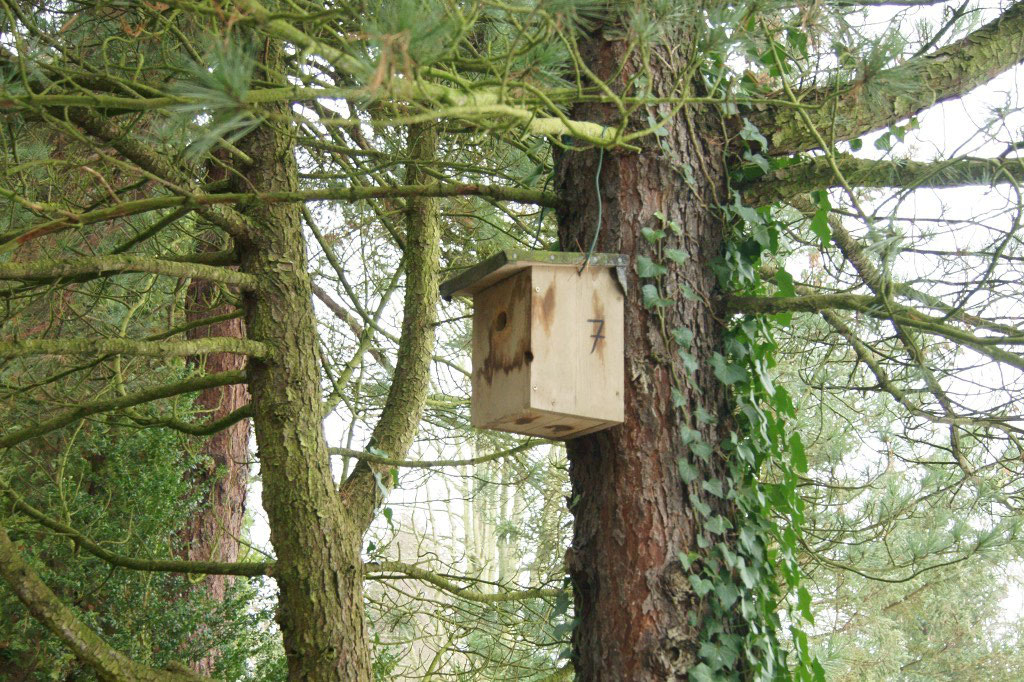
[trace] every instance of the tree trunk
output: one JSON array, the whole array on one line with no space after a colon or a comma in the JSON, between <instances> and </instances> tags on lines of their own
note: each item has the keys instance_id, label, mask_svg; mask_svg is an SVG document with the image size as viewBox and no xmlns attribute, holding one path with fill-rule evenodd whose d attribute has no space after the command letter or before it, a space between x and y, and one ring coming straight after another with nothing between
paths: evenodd
<instances>
[{"instance_id":1,"label":"tree trunk","mask_svg":"<svg viewBox=\"0 0 1024 682\"><path fill-rule=\"evenodd\" d=\"M625 424L568 442L575 530L565 563L573 581L577 624L572 638L578 680L683 680L698 660L702 606L678 557L680 552L697 551L703 522L693 503L699 499L730 519L734 512L701 488L701 482L715 477L726 481L726 464L717 447L730 423L730 405L725 388L708 367L713 352L721 351L724 330L723 313L715 308L717 280L709 266L723 251L724 226L717 206L723 203L726 175L720 146L721 122L708 111L684 110L666 124L660 147L653 138L641 152L561 152L556 157L557 189L565 200L559 214L560 243L565 251L586 251L593 237L599 214L595 181L600 161L602 223L596 251L628 254L634 266L638 255L656 256L653 246L641 236L641 228L664 228L657 211L682 227L679 237L668 230L661 247L684 249L692 256L683 266L674 265L662 280L665 295L676 300L662 311L666 324L645 308L636 271L630 268L625 306ZM580 46L584 62L618 92L639 69L637 54L626 56L626 43L602 36L599 30ZM648 66L652 95L658 96L676 87L682 68L675 50L653 45ZM700 407L718 418L712 426L689 422L716 451L707 464L689 452L680 435L684 412L694 415ZM699 364L692 386L672 379L687 373L664 331L682 326L694 331L691 352ZM574 119L617 125L620 114L608 105L581 104L570 113ZM684 485L678 470L678 459L686 458L700 473L690 485ZM648 111L660 120L670 109L665 105L641 111L634 125L648 126ZM692 188L683 180L686 163L697 180ZM674 407L672 387L679 389L685 408ZM681 294L684 283L697 295L687 298Z\"/></svg>"},{"instance_id":2,"label":"tree trunk","mask_svg":"<svg viewBox=\"0 0 1024 682\"><path fill-rule=\"evenodd\" d=\"M180 534L183 542L183 558L190 560L235 562L238 557L245 510L248 475L248 446L250 427L247 418L206 438L201 452L209 458L209 469L195 481L195 485L204 491L204 506L190 518ZM203 411L205 420L214 421L222 418L249 402L249 393L245 383L205 389L196 397L196 407ZM235 310L231 305L217 302L219 287L208 280L194 279L187 288L185 316L188 322L229 313ZM192 362L208 373L245 369L245 356L226 353L213 353L193 358ZM244 320L236 318L193 329L186 334L189 339L216 337L245 338ZM209 598L219 602L224 600L229 577L221 575L207 575L203 581ZM216 659L215 651L192 663L192 669L199 674L212 675ZM207 178L210 182L227 179L222 167L209 163L207 167ZM206 236L208 241L200 245L200 252L213 250L217 233L210 229Z\"/></svg>"},{"instance_id":3,"label":"tree trunk","mask_svg":"<svg viewBox=\"0 0 1024 682\"><path fill-rule=\"evenodd\" d=\"M240 244L242 270L259 278L259 291L246 294L246 327L250 338L272 346L274 357L249 363L249 380L265 507L277 560L273 575L280 589L277 617L288 662L288 679L297 682L362 682L371 680L369 650L362 593L361 530L341 505L331 473L328 451L322 427L321 380L318 339L300 210L298 204L252 202L245 211L252 228L252 242ZM296 191L297 169L290 131L265 123L238 145L254 160L243 181L246 192ZM260 78L280 79L280 44L268 41L265 71ZM287 114L286 103L272 113Z\"/></svg>"}]
</instances>

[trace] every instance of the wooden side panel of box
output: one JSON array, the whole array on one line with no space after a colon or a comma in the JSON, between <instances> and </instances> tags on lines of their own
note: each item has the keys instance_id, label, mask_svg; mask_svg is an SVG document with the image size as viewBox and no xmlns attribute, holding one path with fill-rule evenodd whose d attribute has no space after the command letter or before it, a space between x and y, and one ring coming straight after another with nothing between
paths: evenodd
<instances>
[{"instance_id":1,"label":"wooden side panel of box","mask_svg":"<svg viewBox=\"0 0 1024 682\"><path fill-rule=\"evenodd\" d=\"M531 352L530 345L530 328L531 274L529 269L525 269L476 294L474 301L473 325L471 423L478 428L495 428L491 425L525 412L529 405Z\"/></svg>"}]
</instances>

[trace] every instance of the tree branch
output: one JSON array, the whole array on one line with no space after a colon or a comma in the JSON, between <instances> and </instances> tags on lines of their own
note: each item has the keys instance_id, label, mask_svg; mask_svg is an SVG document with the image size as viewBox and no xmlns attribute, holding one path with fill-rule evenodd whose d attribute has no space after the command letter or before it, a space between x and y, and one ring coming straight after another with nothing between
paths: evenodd
<instances>
[{"instance_id":1,"label":"tree branch","mask_svg":"<svg viewBox=\"0 0 1024 682\"><path fill-rule=\"evenodd\" d=\"M801 91L797 96L816 129L830 132L829 143L850 139L908 118L937 103L963 95L1024 60L1024 2L1016 2L996 19L958 41L924 56L911 59L898 66L882 71L866 80L835 87L828 85ZM770 140L769 154L787 154L818 147L818 143L807 129L798 112L790 106L769 104L766 109L751 114L749 118Z\"/></svg>"},{"instance_id":2,"label":"tree branch","mask_svg":"<svg viewBox=\"0 0 1024 682\"><path fill-rule=\"evenodd\" d=\"M503 100L505 93L499 89L471 91L451 88L436 82L411 78L392 78L384 86L365 89L365 95L378 99L382 96L381 89L393 100L407 102L418 101L439 102L448 107L464 110L454 113L454 117L480 113L483 108L496 117L516 119L531 134L557 137L568 135L595 145L610 146L619 142L616 129L591 122L570 120L562 115L542 116L526 107L507 105ZM238 4L246 10L250 18L258 22L266 32L319 55L346 75L357 78L370 75L359 61L343 51L319 41L282 19L276 18L258 0L240 0ZM414 122L429 124L446 114L442 111L425 112L421 120Z\"/></svg>"},{"instance_id":3,"label":"tree branch","mask_svg":"<svg viewBox=\"0 0 1024 682\"><path fill-rule=\"evenodd\" d=\"M879 305L879 299L871 295L847 294L810 294L789 297L743 296L725 295L726 312L733 314L748 314L761 315L794 312L809 312L816 313L823 310L838 309L869 313L872 307Z\"/></svg>"},{"instance_id":4,"label":"tree branch","mask_svg":"<svg viewBox=\"0 0 1024 682\"><path fill-rule=\"evenodd\" d=\"M209 337L184 341L161 341L157 342L115 338L99 339L34 339L10 342L0 342L0 358L10 358L43 355L91 355L118 354L164 358L222 352L239 354L259 358L266 358L271 355L269 347L257 341L227 337Z\"/></svg>"},{"instance_id":5,"label":"tree branch","mask_svg":"<svg viewBox=\"0 0 1024 682\"><path fill-rule=\"evenodd\" d=\"M61 535L69 537L79 546L100 559L112 565L131 570L195 574L244 576L249 577L272 575L273 562L230 562L139 559L111 552L70 526L53 519L27 503L12 490L0 484L0 492L5 494L12 500L14 507L45 527Z\"/></svg>"},{"instance_id":6,"label":"tree branch","mask_svg":"<svg viewBox=\"0 0 1024 682\"><path fill-rule=\"evenodd\" d=\"M441 234L439 202L435 199L412 195L406 203L407 236L404 257L406 277L401 336L392 382L384 408L371 436L369 445L401 459L405 458L416 434L427 397L435 338L435 325L439 295L440 244ZM369 527L380 501L379 488L390 488L391 476L382 476L387 467L361 461L341 487L341 498L358 525L364 530ZM410 126L408 137L410 162L406 168L406 181L412 185L420 183L429 176L425 169L437 158L437 130L432 124Z\"/></svg>"},{"instance_id":7,"label":"tree branch","mask_svg":"<svg viewBox=\"0 0 1024 682\"><path fill-rule=\"evenodd\" d=\"M394 574L426 582L444 591L463 599L481 603L495 603L521 601L540 598L555 598L564 593L564 590L536 588L525 590L488 593L464 587L434 572L416 566L395 561L364 564L367 574ZM390 576L380 576L380 579Z\"/></svg>"},{"instance_id":8,"label":"tree branch","mask_svg":"<svg viewBox=\"0 0 1024 682\"><path fill-rule=\"evenodd\" d=\"M890 161L857 158L849 155L835 155L835 161L850 187L944 188L976 185L1019 184L1024 182L1024 159L997 159L962 157L942 161L924 162L896 160ZM743 200L747 205L760 206L777 202L812 190L841 186L826 158L817 157L808 161L776 170L758 179L743 190Z\"/></svg>"},{"instance_id":9,"label":"tree branch","mask_svg":"<svg viewBox=\"0 0 1024 682\"><path fill-rule=\"evenodd\" d=\"M149 273L181 278L202 279L236 286L244 290L256 289L257 280L248 274L225 268L181 260L177 260L125 255L109 255L62 261L41 261L0 263L0 280L46 281L90 275L113 275L125 273Z\"/></svg>"},{"instance_id":10,"label":"tree branch","mask_svg":"<svg viewBox=\"0 0 1024 682\"><path fill-rule=\"evenodd\" d=\"M540 442L549 442L547 441L531 440L512 448L474 458L455 460L409 460L402 458L392 458L339 447L329 448L329 454L337 456L349 457L372 464L409 468L427 468L457 466L466 466L489 462L527 450L535 446Z\"/></svg>"},{"instance_id":11,"label":"tree branch","mask_svg":"<svg viewBox=\"0 0 1024 682\"><path fill-rule=\"evenodd\" d=\"M167 208L193 207L202 214L204 208L224 204L244 205L253 202L265 204L284 203L302 203L316 201L360 201L380 198L480 196L496 200L535 204L548 207L556 207L559 199L554 194L538 190L484 184L424 183L392 186L379 186L333 187L322 189L254 193L240 192L157 196L133 201L126 201L112 206L75 214L67 214L62 217L38 223L19 231L0 234L0 252L17 246L37 237L121 217L130 216Z\"/></svg>"},{"instance_id":12,"label":"tree branch","mask_svg":"<svg viewBox=\"0 0 1024 682\"><path fill-rule=\"evenodd\" d=\"M4 528L0 526L0 575L31 614L54 634L103 680L107 682L192 682L210 679L198 675L157 670L133 661L107 644L96 632L84 624L79 619L42 581L22 557L11 541Z\"/></svg>"},{"instance_id":13,"label":"tree branch","mask_svg":"<svg viewBox=\"0 0 1024 682\"><path fill-rule=\"evenodd\" d=\"M156 400L219 386L241 383L247 379L244 371L229 371L190 378L174 384L158 386L115 398L85 403L60 415L8 433L0 437L0 448L7 448L32 438L40 436L84 418L97 414L135 406Z\"/></svg>"}]
</instances>

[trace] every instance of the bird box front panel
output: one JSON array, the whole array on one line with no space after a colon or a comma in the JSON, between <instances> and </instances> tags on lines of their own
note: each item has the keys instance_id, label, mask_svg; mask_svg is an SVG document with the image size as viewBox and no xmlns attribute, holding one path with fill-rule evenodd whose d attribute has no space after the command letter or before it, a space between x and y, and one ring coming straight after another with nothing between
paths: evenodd
<instances>
[{"instance_id":1,"label":"bird box front panel","mask_svg":"<svg viewBox=\"0 0 1024 682\"><path fill-rule=\"evenodd\" d=\"M532 268L531 346L532 351L530 407L563 416L545 427L547 437L568 437L623 421L624 360L623 347L623 319L624 297L609 268L591 267L579 272L576 268L538 265Z\"/></svg>"},{"instance_id":2,"label":"bird box front panel","mask_svg":"<svg viewBox=\"0 0 1024 682\"><path fill-rule=\"evenodd\" d=\"M516 415L521 415L529 406L531 351L530 345L531 269L525 269L477 293L474 299L473 327L471 420L473 425L482 428L501 428L507 430L515 426Z\"/></svg>"}]
</instances>

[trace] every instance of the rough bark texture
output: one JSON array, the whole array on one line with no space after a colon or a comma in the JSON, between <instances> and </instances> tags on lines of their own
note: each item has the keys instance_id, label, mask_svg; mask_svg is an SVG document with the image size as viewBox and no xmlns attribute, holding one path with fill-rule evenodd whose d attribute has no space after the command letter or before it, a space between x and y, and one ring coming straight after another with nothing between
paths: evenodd
<instances>
[{"instance_id":1,"label":"rough bark texture","mask_svg":"<svg viewBox=\"0 0 1024 682\"><path fill-rule=\"evenodd\" d=\"M248 336L264 341L274 349L275 355L267 361L250 361L249 375L265 507L277 560L274 572L280 591L278 614L288 665L288 679L297 682L359 682L370 679L370 663L362 594L361 534L344 513L335 490L322 425L318 339L299 206L258 202L247 207L246 214L253 224L253 242L241 244L241 269L260 278L260 290L246 298ZM239 145L254 160L244 182L255 191L291 191L297 187L297 170L289 131L264 124ZM279 47L269 44L273 54L265 56L268 78L278 77Z\"/></svg>"},{"instance_id":2,"label":"rough bark texture","mask_svg":"<svg viewBox=\"0 0 1024 682\"><path fill-rule=\"evenodd\" d=\"M434 330L437 314L440 256L440 207L437 199L428 197L410 197L406 202L405 219L407 230L404 249L406 278L401 339L394 372L386 403L371 438L371 446L398 460L405 458L414 441L428 394L431 364L435 340ZM365 459L359 463L341 489L340 498L363 533L368 529L381 501L380 488L390 489L392 484L391 467L368 463ZM413 161L407 165L406 179L411 185L429 177L428 166L436 160L438 139L436 127L424 124L409 127L408 154Z\"/></svg>"},{"instance_id":3,"label":"rough bark texture","mask_svg":"<svg viewBox=\"0 0 1024 682\"><path fill-rule=\"evenodd\" d=\"M681 680L698 660L700 604L677 557L680 551L696 551L702 520L691 503L697 497L728 515L699 485L710 477L725 478L725 464L718 453L706 464L691 455L680 439L681 410L672 406L672 374L686 375L679 357L667 343L658 318L643 307L640 281L631 265L625 307L625 424L568 442L575 531L565 562L573 583L578 624L573 635L574 663L578 680ZM717 121L706 112L682 112L667 127L667 150L653 145L640 152L605 152L600 177L603 218L597 251L629 254L655 256L654 249L641 235L641 227L664 228L654 214L658 210L683 228L679 238L669 232L662 246L687 249L692 258L683 266L673 265L664 279L665 293L677 302L665 311L667 329L682 325L695 332L691 351L700 364L693 387L679 386L691 415L700 407L719 417L718 425L700 427L705 440L715 447L730 420L727 394L708 366L711 354L722 349L723 315L707 302L716 300L716 279L708 265L723 249L723 225L715 206L723 202L725 178ZM566 202L559 216L562 249L584 251L592 239L597 221L595 182L599 151L561 153L557 161L557 189ZM625 44L597 34L582 45L582 57L598 76L610 80L625 61ZM673 87L682 71L672 50L654 48L651 57L651 83L656 95ZM616 123L618 113L598 105L580 105L571 112L574 118L607 123ZM677 459L687 457L702 474L688 487L679 478ZM639 66L631 58L610 86L619 88ZM680 169L688 162L697 178L693 190L685 183ZM685 282L699 300L686 300L679 289ZM646 125L646 111L636 123Z\"/></svg>"},{"instance_id":4,"label":"rough bark texture","mask_svg":"<svg viewBox=\"0 0 1024 682\"><path fill-rule=\"evenodd\" d=\"M207 458L208 469L194 483L204 492L204 507L191 517L181 533L184 558L189 560L234 562L238 558L245 508L248 477L248 446L250 427L248 420L242 420L208 437L203 444L202 452ZM245 383L205 389L196 397L196 407L204 412L204 421L220 420L249 402L249 393ZM193 279L189 286L186 299L186 320L190 322L234 312L235 307L218 301L220 288L206 280ZM245 369L245 356L224 353L213 353L193 358L193 363L208 373ZM220 337L245 338L245 328L243 319L236 318L192 329L187 334L188 338ZM223 602L229 577L221 575L207 575L203 581L209 598ZM193 671L211 675L217 658L214 651L192 664ZM200 250L207 251L214 249L211 241L206 241ZM210 173L210 181L225 179Z\"/></svg>"}]
</instances>

